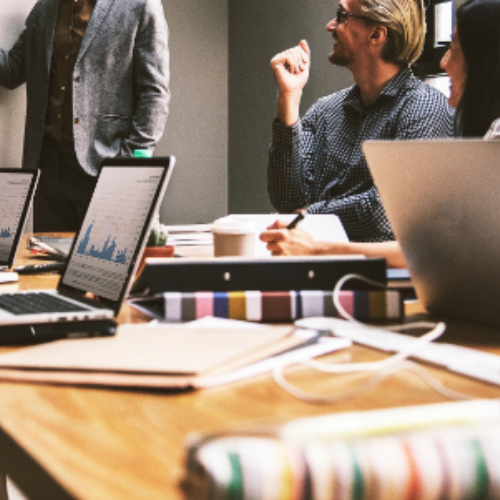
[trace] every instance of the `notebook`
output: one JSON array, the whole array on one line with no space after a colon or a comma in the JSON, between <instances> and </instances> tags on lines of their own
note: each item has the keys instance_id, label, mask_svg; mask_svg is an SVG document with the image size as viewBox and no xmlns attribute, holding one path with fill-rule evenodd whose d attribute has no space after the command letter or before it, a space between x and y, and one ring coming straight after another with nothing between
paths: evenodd
<instances>
[{"instance_id":1,"label":"notebook","mask_svg":"<svg viewBox=\"0 0 500 500\"><path fill-rule=\"evenodd\" d=\"M56 290L22 291L9 294L0 292L0 341L4 332L13 331L4 325L26 326L18 330L21 337L23 333L49 335L46 325L54 324L54 329L61 330L61 325L83 321L87 322L109 320L117 315L131 283L142 251L147 240L152 219L159 207L176 161L173 157L143 159L131 158L108 159L104 161L94 192L81 228L75 240L65 269ZM40 307L34 305L37 301L44 302Z\"/></svg>"},{"instance_id":2,"label":"notebook","mask_svg":"<svg viewBox=\"0 0 500 500\"><path fill-rule=\"evenodd\" d=\"M397 239L401 245L418 298L430 312L500 327L500 164L500 142L469 139L450 139L430 141L368 141L362 146L368 165Z\"/></svg>"},{"instance_id":3,"label":"notebook","mask_svg":"<svg viewBox=\"0 0 500 500\"><path fill-rule=\"evenodd\" d=\"M0 169L0 270L11 268L13 264L26 223L38 180L39 176L39 170L4 169Z\"/></svg>"},{"instance_id":4,"label":"notebook","mask_svg":"<svg viewBox=\"0 0 500 500\"><path fill-rule=\"evenodd\" d=\"M224 384L267 371L290 360L305 359L305 353L313 354L307 347L315 346L320 354L347 347L351 344L343 339L328 339L320 346L318 336L295 334L292 326L254 328L250 330L239 328L187 328L164 325L120 325L115 338L86 338L68 342L63 340L16 350L10 354L19 353L19 356L0 355L0 379L4 380L104 387L190 390ZM256 363L266 363L266 370L260 370ZM272 360L274 356L284 356L279 360Z\"/></svg>"}]
</instances>

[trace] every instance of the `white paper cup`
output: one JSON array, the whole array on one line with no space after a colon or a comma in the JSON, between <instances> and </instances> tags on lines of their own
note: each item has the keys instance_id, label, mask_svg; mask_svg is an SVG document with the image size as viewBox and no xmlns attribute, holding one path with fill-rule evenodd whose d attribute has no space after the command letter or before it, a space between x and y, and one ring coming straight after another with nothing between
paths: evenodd
<instances>
[{"instance_id":1,"label":"white paper cup","mask_svg":"<svg viewBox=\"0 0 500 500\"><path fill-rule=\"evenodd\" d=\"M218 219L214 222L211 229L213 234L214 248L214 253L215 257L230 256L237 256L254 257L256 232L255 227L249 219L242 217L230 216Z\"/></svg>"}]
</instances>

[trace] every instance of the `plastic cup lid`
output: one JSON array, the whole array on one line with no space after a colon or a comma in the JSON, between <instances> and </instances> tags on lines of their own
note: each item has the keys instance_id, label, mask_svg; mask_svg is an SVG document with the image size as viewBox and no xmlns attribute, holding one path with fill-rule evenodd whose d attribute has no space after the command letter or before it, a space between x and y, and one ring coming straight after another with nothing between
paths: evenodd
<instances>
[{"instance_id":1,"label":"plastic cup lid","mask_svg":"<svg viewBox=\"0 0 500 500\"><path fill-rule=\"evenodd\" d=\"M250 219L243 217L232 216L228 216L215 220L211 228L212 232L222 233L227 234L240 234L255 233L256 231L255 225L253 223Z\"/></svg>"}]
</instances>

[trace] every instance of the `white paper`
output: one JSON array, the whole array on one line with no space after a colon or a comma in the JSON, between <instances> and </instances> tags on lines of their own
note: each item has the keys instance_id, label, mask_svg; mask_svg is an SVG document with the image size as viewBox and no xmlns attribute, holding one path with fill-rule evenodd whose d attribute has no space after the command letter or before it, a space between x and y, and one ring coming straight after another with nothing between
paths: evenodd
<instances>
[{"instance_id":1,"label":"white paper","mask_svg":"<svg viewBox=\"0 0 500 500\"><path fill-rule=\"evenodd\" d=\"M286 366L329 353L350 347L353 343L347 339L328 337L320 339L317 343L294 349L288 352L271 357L226 374L206 379L202 385L205 388L216 386L241 380L257 375L269 372L280 366Z\"/></svg>"},{"instance_id":2,"label":"white paper","mask_svg":"<svg viewBox=\"0 0 500 500\"><path fill-rule=\"evenodd\" d=\"M444 43L448 43L452 41L453 9L453 4L451 0L450 1L437 4L434 7L435 20L434 41L434 46L437 47Z\"/></svg>"},{"instance_id":3,"label":"white paper","mask_svg":"<svg viewBox=\"0 0 500 500\"><path fill-rule=\"evenodd\" d=\"M15 272L0 272L0 283L7 283L18 282L19 278L18 274ZM2 292L5 291L2 287Z\"/></svg>"}]
</instances>

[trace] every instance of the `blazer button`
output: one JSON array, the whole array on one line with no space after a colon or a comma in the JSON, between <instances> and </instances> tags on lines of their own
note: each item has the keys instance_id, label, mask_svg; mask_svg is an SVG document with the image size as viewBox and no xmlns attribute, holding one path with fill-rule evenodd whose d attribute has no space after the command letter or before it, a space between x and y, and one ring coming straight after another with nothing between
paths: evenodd
<instances>
[{"instance_id":1,"label":"blazer button","mask_svg":"<svg viewBox=\"0 0 500 500\"><path fill-rule=\"evenodd\" d=\"M78 75L77 77L74 78L74 82L79 83L81 79Z\"/></svg>"},{"instance_id":2,"label":"blazer button","mask_svg":"<svg viewBox=\"0 0 500 500\"><path fill-rule=\"evenodd\" d=\"M74 121L75 124L79 124L80 123L80 119L79 118L75 118Z\"/></svg>"}]
</instances>

